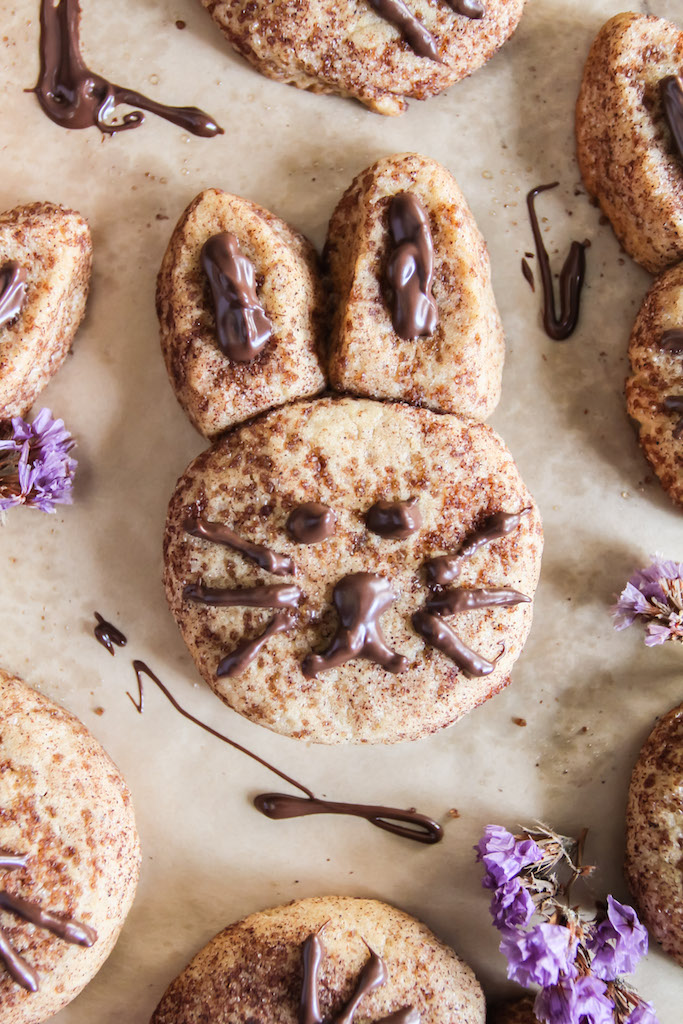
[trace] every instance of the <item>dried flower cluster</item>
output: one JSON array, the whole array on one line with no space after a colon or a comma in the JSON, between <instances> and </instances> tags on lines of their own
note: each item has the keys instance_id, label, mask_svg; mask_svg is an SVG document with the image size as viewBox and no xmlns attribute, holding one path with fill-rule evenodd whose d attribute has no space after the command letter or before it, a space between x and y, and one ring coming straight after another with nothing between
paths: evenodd
<instances>
[{"instance_id":1,"label":"dried flower cluster","mask_svg":"<svg viewBox=\"0 0 683 1024\"><path fill-rule=\"evenodd\" d=\"M12 438L0 441L0 514L17 505L27 505L48 513L54 512L56 503L68 504L72 502L73 477L78 463L68 455L74 446L74 442L61 419L53 420L50 410L43 408L31 424L18 417L12 418Z\"/></svg>"},{"instance_id":2,"label":"dried flower cluster","mask_svg":"<svg viewBox=\"0 0 683 1024\"><path fill-rule=\"evenodd\" d=\"M634 910L610 897L591 914L569 905L571 885L594 869L581 866L582 842L559 835L542 826L515 836L499 825L489 825L476 848L477 858L487 869L482 884L493 892L490 909L494 924L501 933L500 949L508 961L508 977L527 988L537 984L540 988L534 1003L534 1015L545 1024L658 1024L654 1008L624 983L620 975L631 972L647 951L648 937Z\"/></svg>"},{"instance_id":3,"label":"dried flower cluster","mask_svg":"<svg viewBox=\"0 0 683 1024\"><path fill-rule=\"evenodd\" d=\"M646 623L647 634L645 640L646 645L655 646L671 640L683 643L683 564L656 558L651 565L633 574L612 610L615 618L615 629L622 630L633 624L638 619Z\"/></svg>"}]
</instances>

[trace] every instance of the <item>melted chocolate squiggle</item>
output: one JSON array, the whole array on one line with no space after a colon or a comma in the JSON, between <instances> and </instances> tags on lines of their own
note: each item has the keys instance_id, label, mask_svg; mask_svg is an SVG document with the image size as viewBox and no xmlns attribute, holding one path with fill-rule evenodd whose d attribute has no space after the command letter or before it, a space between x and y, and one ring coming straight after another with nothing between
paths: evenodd
<instances>
[{"instance_id":1,"label":"melted chocolate squiggle","mask_svg":"<svg viewBox=\"0 0 683 1024\"><path fill-rule=\"evenodd\" d=\"M183 529L192 536L229 547L255 562L260 567L275 575L294 575L296 571L293 561L287 556L281 555L264 546L249 542L225 525L198 518L189 518L184 521Z\"/></svg>"},{"instance_id":2,"label":"melted chocolate squiggle","mask_svg":"<svg viewBox=\"0 0 683 1024\"><path fill-rule=\"evenodd\" d=\"M242 253L237 237L232 232L224 232L208 238L201 251L201 264L210 283L214 307L218 343L223 353L235 362L251 363L261 353L271 339L273 331L271 322L266 315L257 296L254 266Z\"/></svg>"},{"instance_id":3,"label":"melted chocolate squiggle","mask_svg":"<svg viewBox=\"0 0 683 1024\"><path fill-rule=\"evenodd\" d=\"M573 241L560 273L560 314L558 318L556 310L553 280L548 253L545 247L535 208L535 199L541 193L557 187L558 181L547 185L541 185L530 190L527 196L527 203L540 270L544 299L543 323L545 331L551 339L558 341L567 339L575 329L579 319L581 293L585 275L586 262L585 255L585 244Z\"/></svg>"},{"instance_id":4,"label":"melted chocolate squiggle","mask_svg":"<svg viewBox=\"0 0 683 1024\"><path fill-rule=\"evenodd\" d=\"M17 261L10 261L0 269L0 330L18 318L26 302L26 292L27 272Z\"/></svg>"},{"instance_id":5,"label":"melted chocolate squiggle","mask_svg":"<svg viewBox=\"0 0 683 1024\"><path fill-rule=\"evenodd\" d=\"M436 40L419 19L413 14L402 0L369 0L370 4L380 15L399 29L410 46L418 56L425 57L437 62L441 62Z\"/></svg>"},{"instance_id":6,"label":"melted chocolate squiggle","mask_svg":"<svg viewBox=\"0 0 683 1024\"><path fill-rule=\"evenodd\" d=\"M363 657L380 665L391 673L399 673L407 670L409 661L389 648L383 635L379 621L380 617L396 599L388 581L379 575L368 573L355 573L342 578L335 586L333 592L333 601L338 613L340 625L328 649L322 654L308 654L302 662L302 671L306 678L315 678L321 671L339 666L357 657Z\"/></svg>"},{"instance_id":7,"label":"melted chocolate squiggle","mask_svg":"<svg viewBox=\"0 0 683 1024\"><path fill-rule=\"evenodd\" d=\"M216 670L216 677L234 676L243 673L258 655L269 639L276 634L289 631L295 624L295 617L291 612L283 611L277 613L271 620L263 632L256 638L241 642L234 650L221 660Z\"/></svg>"},{"instance_id":8,"label":"melted chocolate squiggle","mask_svg":"<svg viewBox=\"0 0 683 1024\"><path fill-rule=\"evenodd\" d=\"M117 122L110 121L118 105L125 105L140 107L198 136L211 137L225 133L209 115L195 107L173 107L155 101L138 92L112 83L86 66L80 50L79 26L81 12L78 0L41 0L40 72L38 82L34 90L43 110L52 121L65 128L74 129L96 127L106 135L139 127L144 121L144 114L139 110L127 113Z\"/></svg>"},{"instance_id":9,"label":"melted chocolate squiggle","mask_svg":"<svg viewBox=\"0 0 683 1024\"><path fill-rule=\"evenodd\" d=\"M254 806L265 815L273 819L282 819L322 813L340 814L365 818L370 824L401 837L426 844L435 844L443 838L443 830L437 822L415 811L403 811L395 808L349 803L334 803L317 799L310 789L286 774L250 750L201 721L181 706L165 685L144 661L136 659L133 663L138 689L138 700L128 693L129 698L139 713L144 711L143 675L149 678L158 688L179 714L222 742L244 754L305 795L305 799L281 794L263 794L254 798Z\"/></svg>"},{"instance_id":10,"label":"melted chocolate squiggle","mask_svg":"<svg viewBox=\"0 0 683 1024\"><path fill-rule=\"evenodd\" d=\"M98 642L107 649L113 657L115 654L114 645L121 647L125 647L127 643L127 637L113 624L104 619L99 612L95 611L94 614L98 624L94 627L93 633Z\"/></svg>"},{"instance_id":11,"label":"melted chocolate squiggle","mask_svg":"<svg viewBox=\"0 0 683 1024\"><path fill-rule=\"evenodd\" d=\"M672 75L665 78L660 82L660 90L665 116L679 155L683 160L683 80L681 76Z\"/></svg>"},{"instance_id":12,"label":"melted chocolate squiggle","mask_svg":"<svg viewBox=\"0 0 683 1024\"><path fill-rule=\"evenodd\" d=\"M287 531L296 542L303 544L312 544L321 542L334 534L336 523L336 515L332 508L324 504L316 502L306 502L298 505L289 515L286 524Z\"/></svg>"},{"instance_id":13,"label":"melted chocolate squiggle","mask_svg":"<svg viewBox=\"0 0 683 1024\"><path fill-rule=\"evenodd\" d=\"M439 615L435 615L421 608L413 614L412 619L413 625L417 633L423 637L429 645L439 650L456 663L461 670L469 677L480 677L490 675L495 669L496 663L504 651L492 662L470 649L456 634L449 624Z\"/></svg>"},{"instance_id":14,"label":"melted chocolate squiggle","mask_svg":"<svg viewBox=\"0 0 683 1024\"><path fill-rule=\"evenodd\" d=\"M496 512L487 518L482 525L467 536L458 550L453 554L437 556L424 563L429 584L443 586L451 582L459 575L464 561L470 558L482 547L509 534L518 526L522 516L529 510L524 510L519 513Z\"/></svg>"},{"instance_id":15,"label":"melted chocolate squiggle","mask_svg":"<svg viewBox=\"0 0 683 1024\"><path fill-rule=\"evenodd\" d=\"M417 504L418 498L412 498L406 501L397 501L393 502L380 500L371 507L366 516L366 524L369 530L386 539L406 539L422 527L422 517Z\"/></svg>"},{"instance_id":16,"label":"melted chocolate squiggle","mask_svg":"<svg viewBox=\"0 0 683 1024\"><path fill-rule=\"evenodd\" d=\"M413 193L405 192L394 196L389 209L389 228L394 248L387 265L387 280L392 296L391 318L395 331L403 340L412 340L418 337L432 335L438 324L438 311L432 292L434 277L434 250L428 215L419 199Z\"/></svg>"},{"instance_id":17,"label":"melted chocolate squiggle","mask_svg":"<svg viewBox=\"0 0 683 1024\"><path fill-rule=\"evenodd\" d=\"M452 590L435 592L428 599L425 607L429 613L444 615L453 615L481 608L500 606L508 606L531 602L530 598L513 589L472 589L459 588Z\"/></svg>"},{"instance_id":18,"label":"melted chocolate squiggle","mask_svg":"<svg viewBox=\"0 0 683 1024\"><path fill-rule=\"evenodd\" d=\"M223 589L207 587L201 584L189 584L184 587L183 596L188 599L212 606L227 607L289 608L295 609L304 595L300 588L290 584Z\"/></svg>"},{"instance_id":19,"label":"melted chocolate squiggle","mask_svg":"<svg viewBox=\"0 0 683 1024\"><path fill-rule=\"evenodd\" d=\"M486 11L484 3L479 0L447 0L456 13L471 19L480 19L485 15Z\"/></svg>"}]
</instances>

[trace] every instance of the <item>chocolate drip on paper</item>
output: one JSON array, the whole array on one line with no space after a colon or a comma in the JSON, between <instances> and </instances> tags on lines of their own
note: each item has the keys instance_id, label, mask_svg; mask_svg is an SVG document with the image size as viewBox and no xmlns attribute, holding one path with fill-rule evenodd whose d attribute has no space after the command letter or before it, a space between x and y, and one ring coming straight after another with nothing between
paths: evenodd
<instances>
[{"instance_id":1,"label":"chocolate drip on paper","mask_svg":"<svg viewBox=\"0 0 683 1024\"><path fill-rule=\"evenodd\" d=\"M339 666L357 657L362 657L380 665L391 673L402 673L408 666L408 659L391 650L388 646L382 632L379 619L396 599L388 581L379 575L365 572L352 574L342 578L335 586L333 592L333 601L338 613L340 625L328 649L322 654L307 654L302 663L302 671L306 678L315 678L321 671Z\"/></svg>"},{"instance_id":2,"label":"chocolate drip on paper","mask_svg":"<svg viewBox=\"0 0 683 1024\"><path fill-rule=\"evenodd\" d=\"M201 263L211 287L219 347L234 362L250 363L263 351L272 336L272 325L257 298L254 265L242 252L237 238L232 232L223 232L210 237L205 243L201 252Z\"/></svg>"},{"instance_id":3,"label":"chocolate drip on paper","mask_svg":"<svg viewBox=\"0 0 683 1024\"><path fill-rule=\"evenodd\" d=\"M396 808L348 803L336 803L317 799L310 789L286 774L250 750L204 723L182 707L173 696L165 685L144 661L136 660L132 662L138 689L137 702L129 692L129 697L140 714L144 711L143 675L149 678L158 688L179 714L222 742L244 754L304 794L305 798L290 796L283 794L261 794L254 799L254 806L262 813L274 820L323 813L340 814L365 818L370 824L404 838L426 844L432 844L440 841L443 835L442 827L431 819L414 811L402 811ZM411 822L415 827L407 827Z\"/></svg>"},{"instance_id":4,"label":"chocolate drip on paper","mask_svg":"<svg viewBox=\"0 0 683 1024\"><path fill-rule=\"evenodd\" d=\"M412 619L413 625L417 633L423 637L428 644L439 650L456 663L461 670L469 677L480 677L489 675L494 671L496 662L492 662L473 651L457 636L449 624L439 615L435 615L421 608L413 614Z\"/></svg>"},{"instance_id":5,"label":"chocolate drip on paper","mask_svg":"<svg viewBox=\"0 0 683 1024\"><path fill-rule=\"evenodd\" d=\"M391 539L405 539L422 527L422 517L418 507L418 498L412 498L406 501L397 501L393 502L381 500L377 502L371 507L366 516L366 524L369 530L384 538Z\"/></svg>"},{"instance_id":6,"label":"chocolate drip on paper","mask_svg":"<svg viewBox=\"0 0 683 1024\"><path fill-rule=\"evenodd\" d=\"M665 116L679 155L683 160L683 80L681 76L671 75L660 81L660 90Z\"/></svg>"},{"instance_id":7,"label":"chocolate drip on paper","mask_svg":"<svg viewBox=\"0 0 683 1024\"><path fill-rule=\"evenodd\" d=\"M395 808L383 806L340 802L314 798L303 798L287 794L267 793L255 797L254 804L261 813L274 820L280 820L319 814L329 814L353 816L363 818L375 826L398 836L429 845L440 841L443 835L441 827L435 821L415 811L405 811Z\"/></svg>"},{"instance_id":8,"label":"chocolate drip on paper","mask_svg":"<svg viewBox=\"0 0 683 1024\"><path fill-rule=\"evenodd\" d=\"M672 395L664 398L663 406L666 412L675 413L683 413L683 395L677 396ZM683 436L683 414L673 429L673 436L674 440L680 440Z\"/></svg>"},{"instance_id":9,"label":"chocolate drip on paper","mask_svg":"<svg viewBox=\"0 0 683 1024\"><path fill-rule=\"evenodd\" d=\"M532 599L515 590L503 588L495 589L471 589L460 588L451 590L436 592L429 597L425 606L429 613L440 615L453 615L480 608L516 605L520 603L529 603Z\"/></svg>"},{"instance_id":10,"label":"chocolate drip on paper","mask_svg":"<svg viewBox=\"0 0 683 1024\"><path fill-rule=\"evenodd\" d=\"M544 329L550 338L557 341L565 340L572 334L577 325L580 309L580 301L585 272L585 244L575 241L571 243L570 251L560 273L560 313L557 317L552 273L548 254L544 244L535 206L535 199L541 193L557 187L558 181L547 185L541 185L530 190L527 196L527 203L540 270L544 300L543 317Z\"/></svg>"},{"instance_id":11,"label":"chocolate drip on paper","mask_svg":"<svg viewBox=\"0 0 683 1024\"><path fill-rule=\"evenodd\" d=\"M232 652L222 659L217 668L216 677L233 676L238 675L245 671L257 656L270 638L278 633L287 632L292 628L295 622L295 617L290 611L280 611L273 617L263 632L253 640L243 641Z\"/></svg>"},{"instance_id":12,"label":"chocolate drip on paper","mask_svg":"<svg viewBox=\"0 0 683 1024\"><path fill-rule=\"evenodd\" d=\"M677 355L678 354L683 354L683 328L681 329L673 329L663 332L661 339L661 348L669 354Z\"/></svg>"},{"instance_id":13,"label":"chocolate drip on paper","mask_svg":"<svg viewBox=\"0 0 683 1024\"><path fill-rule=\"evenodd\" d=\"M93 633L98 642L107 649L113 657L115 654L114 645L121 647L125 647L127 643L127 637L113 624L104 619L99 612L95 611L94 614L98 624L94 627Z\"/></svg>"},{"instance_id":14,"label":"chocolate drip on paper","mask_svg":"<svg viewBox=\"0 0 683 1024\"><path fill-rule=\"evenodd\" d=\"M405 192L394 196L389 209L389 228L393 246L387 268L387 281L391 291L392 302L391 315L395 331L403 340L412 340L418 337L432 335L438 324L438 311L432 292L434 277L434 249L428 216L420 200L413 193Z\"/></svg>"},{"instance_id":15,"label":"chocolate drip on paper","mask_svg":"<svg viewBox=\"0 0 683 1024\"><path fill-rule=\"evenodd\" d=\"M312 544L321 542L334 534L336 523L336 516L333 510L327 505L315 502L308 502L299 504L288 516L286 527L291 537L300 544Z\"/></svg>"},{"instance_id":16,"label":"chocolate drip on paper","mask_svg":"<svg viewBox=\"0 0 683 1024\"><path fill-rule=\"evenodd\" d=\"M479 0L447 0L456 13L471 19L480 19L485 15L486 11L484 3Z\"/></svg>"},{"instance_id":17,"label":"chocolate drip on paper","mask_svg":"<svg viewBox=\"0 0 683 1024\"><path fill-rule=\"evenodd\" d=\"M0 270L0 330L15 321L20 314L26 302L26 292L27 272L17 261L9 261Z\"/></svg>"},{"instance_id":18,"label":"chocolate drip on paper","mask_svg":"<svg viewBox=\"0 0 683 1024\"><path fill-rule=\"evenodd\" d=\"M451 582L459 575L464 561L470 558L482 547L511 533L519 524L521 517L528 509L516 514L499 511L488 517L481 526L467 536L458 550L453 554L437 556L425 562L429 585L446 585Z\"/></svg>"},{"instance_id":19,"label":"chocolate drip on paper","mask_svg":"<svg viewBox=\"0 0 683 1024\"><path fill-rule=\"evenodd\" d=\"M213 606L234 607L283 608L295 609L304 595L298 586L290 584L221 589L207 587L201 584L187 584L183 592L184 598Z\"/></svg>"},{"instance_id":20,"label":"chocolate drip on paper","mask_svg":"<svg viewBox=\"0 0 683 1024\"><path fill-rule=\"evenodd\" d=\"M288 557L277 553L263 545L254 544L244 539L224 524L212 522L199 518L187 518L183 524L183 530L193 536L214 543L222 544L242 554L253 561L262 568L276 575L294 575L296 571L293 561Z\"/></svg>"},{"instance_id":21,"label":"chocolate drip on paper","mask_svg":"<svg viewBox=\"0 0 683 1024\"><path fill-rule=\"evenodd\" d=\"M370 4L383 18L396 26L401 32L409 45L418 56L425 57L437 62L441 62L436 40L418 18L413 14L402 0L369 0Z\"/></svg>"},{"instance_id":22,"label":"chocolate drip on paper","mask_svg":"<svg viewBox=\"0 0 683 1024\"><path fill-rule=\"evenodd\" d=\"M523 275L531 287L532 292L535 292L535 280L533 272L526 258L524 256L521 261L521 267Z\"/></svg>"},{"instance_id":23,"label":"chocolate drip on paper","mask_svg":"<svg viewBox=\"0 0 683 1024\"><path fill-rule=\"evenodd\" d=\"M105 135L136 128L144 122L144 114L139 110L127 113L117 122L110 121L120 104L139 107L169 121L198 136L209 137L225 133L208 114L196 107L173 107L153 100L136 91L112 83L86 66L80 48L79 27L81 11L77 0L41 0L40 73L34 91L43 110L52 121L65 128L82 129L95 126Z\"/></svg>"}]
</instances>

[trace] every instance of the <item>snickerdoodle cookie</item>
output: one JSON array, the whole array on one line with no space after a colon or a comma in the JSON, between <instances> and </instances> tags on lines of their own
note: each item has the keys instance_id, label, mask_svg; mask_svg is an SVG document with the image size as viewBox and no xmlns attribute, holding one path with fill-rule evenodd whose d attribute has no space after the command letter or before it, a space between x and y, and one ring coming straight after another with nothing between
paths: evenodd
<instances>
[{"instance_id":1,"label":"snickerdoodle cookie","mask_svg":"<svg viewBox=\"0 0 683 1024\"><path fill-rule=\"evenodd\" d=\"M345 897L322 897L306 899L251 915L215 936L197 955L169 987L152 1017L152 1024L194 1024L200 1020L236 1024L266 1020L275 1024L296 1024L297 1020L326 1021L353 1020L356 1008L363 1021L399 1024L484 1024L485 1011L482 991L471 969L420 922L401 911L378 901Z\"/></svg>"},{"instance_id":2,"label":"snickerdoodle cookie","mask_svg":"<svg viewBox=\"0 0 683 1024\"><path fill-rule=\"evenodd\" d=\"M24 415L65 359L84 314L88 291L92 256L92 243L87 222L76 212L45 201L15 208L0 215L0 421Z\"/></svg>"},{"instance_id":3,"label":"snickerdoodle cookie","mask_svg":"<svg viewBox=\"0 0 683 1024\"><path fill-rule=\"evenodd\" d=\"M246 717L281 733L325 743L388 743L418 738L452 723L505 686L531 626L531 603L540 570L542 531L538 511L501 439L486 425L403 405L348 398L328 398L285 406L236 429L195 460L180 479L169 507L165 538L165 584L169 605L201 674L222 700Z\"/></svg>"},{"instance_id":4,"label":"snickerdoodle cookie","mask_svg":"<svg viewBox=\"0 0 683 1024\"><path fill-rule=\"evenodd\" d=\"M313 395L322 390L325 382L321 364L323 296L313 245L279 218L249 201L211 188L197 196L180 218L169 243L157 280L157 303L163 355L177 398L199 432L211 439L244 419L292 400Z\"/></svg>"},{"instance_id":5,"label":"snickerdoodle cookie","mask_svg":"<svg viewBox=\"0 0 683 1024\"><path fill-rule=\"evenodd\" d=\"M439 410L486 419L499 401L504 355L504 336L492 288L488 251L467 204L451 174L433 159L410 153L386 157L359 174L345 193L332 216L328 232L326 255L334 292L334 310L330 352L330 382L334 389L370 397L397 399Z\"/></svg>"},{"instance_id":6,"label":"snickerdoodle cookie","mask_svg":"<svg viewBox=\"0 0 683 1024\"><path fill-rule=\"evenodd\" d=\"M646 455L664 488L675 502L683 507L683 262L659 275L650 289L641 307L632 332L629 349L631 373L626 383L627 408L630 415L638 423L640 442Z\"/></svg>"},{"instance_id":7,"label":"snickerdoodle cookie","mask_svg":"<svg viewBox=\"0 0 683 1024\"><path fill-rule=\"evenodd\" d=\"M240 0L201 0L233 47L267 77L314 92L354 96L375 112L390 115L403 113L409 99L425 99L442 91L482 66L513 33L523 13L525 0L318 0L253 0L246 5Z\"/></svg>"},{"instance_id":8,"label":"snickerdoodle cookie","mask_svg":"<svg viewBox=\"0 0 683 1024\"><path fill-rule=\"evenodd\" d=\"M0 763L2 767L2 805L0 816L0 1014L3 1024L37 1024L50 1018L74 998L100 968L114 946L134 896L139 872L140 850L129 791L117 768L81 722L10 674L0 671Z\"/></svg>"},{"instance_id":9,"label":"snickerdoodle cookie","mask_svg":"<svg viewBox=\"0 0 683 1024\"><path fill-rule=\"evenodd\" d=\"M644 744L633 772L628 799L626 829L626 876L642 921L667 952L683 966L683 875L681 868L683 835L683 705L679 705L661 718Z\"/></svg>"},{"instance_id":10,"label":"snickerdoodle cookie","mask_svg":"<svg viewBox=\"0 0 683 1024\"><path fill-rule=\"evenodd\" d=\"M653 16L623 12L604 24L593 44L588 57L576 109L576 126L579 164L587 191L597 198L625 251L654 274L683 258L683 79L683 33L677 25Z\"/></svg>"}]
</instances>

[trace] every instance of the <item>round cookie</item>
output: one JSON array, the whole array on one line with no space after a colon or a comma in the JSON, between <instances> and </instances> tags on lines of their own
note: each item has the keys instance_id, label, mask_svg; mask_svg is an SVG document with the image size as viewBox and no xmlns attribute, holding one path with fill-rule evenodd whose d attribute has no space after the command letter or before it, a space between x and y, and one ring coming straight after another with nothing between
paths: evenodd
<instances>
[{"instance_id":1,"label":"round cookie","mask_svg":"<svg viewBox=\"0 0 683 1024\"><path fill-rule=\"evenodd\" d=\"M638 423L640 443L663 487L677 504L683 506L683 262L660 275L652 285L642 304L630 339L629 354L632 372L625 384L628 413Z\"/></svg>"},{"instance_id":2,"label":"round cookie","mask_svg":"<svg viewBox=\"0 0 683 1024\"><path fill-rule=\"evenodd\" d=\"M681 870L681 853L683 840L683 705L679 705L659 720L643 746L632 775L628 798L626 822L626 877L641 919L649 931L678 962L683 966L683 874Z\"/></svg>"},{"instance_id":3,"label":"round cookie","mask_svg":"<svg viewBox=\"0 0 683 1024\"><path fill-rule=\"evenodd\" d=\"M81 722L18 679L0 670L0 762L2 766L2 812L0 816L0 933L4 946L0 951L0 1014L3 1024L37 1024L50 1018L72 1000L99 970L113 948L134 897L139 873L140 851L129 790L117 768ZM57 916L57 931L70 921L71 941L14 911L30 902L29 917L38 909ZM24 983L14 979L21 973Z\"/></svg>"},{"instance_id":4,"label":"round cookie","mask_svg":"<svg viewBox=\"0 0 683 1024\"><path fill-rule=\"evenodd\" d=\"M363 969L380 957L387 977L359 1001L358 1015L365 1021L378 1022L399 1011L412 1007L414 1016L402 1018L406 1024L484 1024L484 997L472 970L422 924L401 911L374 900L321 896L256 913L222 931L204 947L170 986L153 1015L151 1024L194 1024L200 1020L236 1024L266 1020L271 1024L297 1024L304 974L302 956L320 942L321 962L316 980L314 971L309 972L310 993L318 996L321 1020L334 1022L357 989Z\"/></svg>"},{"instance_id":5,"label":"round cookie","mask_svg":"<svg viewBox=\"0 0 683 1024\"><path fill-rule=\"evenodd\" d=\"M683 74L683 32L674 23L649 15L626 13L616 15L603 26L594 41L587 60L576 108L577 153L583 180L588 192L597 198L625 251L653 274L683 258L683 153L679 153L664 113L660 84L666 78Z\"/></svg>"},{"instance_id":6,"label":"round cookie","mask_svg":"<svg viewBox=\"0 0 683 1024\"><path fill-rule=\"evenodd\" d=\"M266 76L310 91L352 96L376 112L392 116L404 112L409 98L424 99L439 93L483 65L513 33L523 13L525 0L312 0L252 0L246 9L242 0L201 0L232 46Z\"/></svg>"},{"instance_id":7,"label":"round cookie","mask_svg":"<svg viewBox=\"0 0 683 1024\"><path fill-rule=\"evenodd\" d=\"M281 733L318 742L390 743L421 737L454 722L505 686L531 626L531 602L540 570L542 531L538 511L501 439L486 425L403 405L348 398L326 398L279 409L238 428L193 461L179 481L169 507L165 537L165 585L169 605L201 674L222 700L249 719ZM303 544L287 530L291 514L309 504L327 506L334 520L325 540ZM248 543L265 546L261 565L219 539L226 527ZM383 517L397 518L394 536L381 535ZM444 636L462 646L466 649L444 654ZM244 644L257 644L250 661ZM270 588L247 596L244 588ZM464 603L448 609L449 599Z\"/></svg>"}]
</instances>

